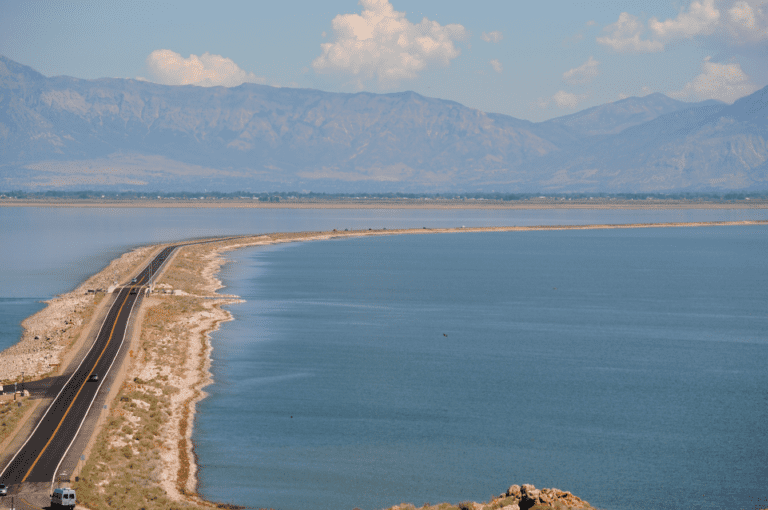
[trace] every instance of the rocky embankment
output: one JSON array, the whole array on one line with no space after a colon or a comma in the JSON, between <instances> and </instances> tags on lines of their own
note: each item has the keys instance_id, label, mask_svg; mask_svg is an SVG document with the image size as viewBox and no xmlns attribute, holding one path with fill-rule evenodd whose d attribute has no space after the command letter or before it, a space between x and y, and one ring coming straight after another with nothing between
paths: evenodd
<instances>
[{"instance_id":1,"label":"rocky embankment","mask_svg":"<svg viewBox=\"0 0 768 510\"><path fill-rule=\"evenodd\" d=\"M522 486L512 485L505 494L501 494L494 502L504 502L506 506L500 507L504 510L528 510L534 508L588 509L592 507L585 501L567 491L563 491L555 488L536 489L534 485L528 484L523 484Z\"/></svg>"},{"instance_id":2,"label":"rocky embankment","mask_svg":"<svg viewBox=\"0 0 768 510\"><path fill-rule=\"evenodd\" d=\"M47 374L57 372L61 364L67 362L66 355L71 353L73 345L81 336L88 326L98 305L105 296L104 292L117 279L122 282L143 263L154 247L140 247L129 252L111 262L106 268L89 278L74 290L46 301L47 306L22 322L23 330L21 340L0 353L0 383L20 381L23 373L27 380L38 378Z\"/></svg>"},{"instance_id":3,"label":"rocky embankment","mask_svg":"<svg viewBox=\"0 0 768 510\"><path fill-rule=\"evenodd\" d=\"M480 503L467 501L452 505L444 503L437 505L424 505L423 509L430 510L543 510L547 509L568 510L596 510L590 504L569 492L554 488L536 489L535 485L527 484L510 486L506 492L486 503ZM388 510L415 510L414 506L409 503L392 507Z\"/></svg>"}]
</instances>

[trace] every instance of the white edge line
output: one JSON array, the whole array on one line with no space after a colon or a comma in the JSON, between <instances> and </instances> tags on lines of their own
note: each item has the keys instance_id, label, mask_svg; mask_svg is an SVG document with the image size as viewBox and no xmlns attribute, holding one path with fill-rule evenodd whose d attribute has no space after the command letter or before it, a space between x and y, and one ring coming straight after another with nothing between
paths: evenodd
<instances>
[{"instance_id":1,"label":"white edge line","mask_svg":"<svg viewBox=\"0 0 768 510\"><path fill-rule=\"evenodd\" d=\"M78 427L70 443L61 458L54 472L51 484L51 493L53 490L53 486L60 466L76 439L89 413L94 402L114 363L118 357L124 343L128 330L132 314L136 304L136 299L131 307L121 342L117 352L106 372L102 378L96 391Z\"/></svg>"},{"instance_id":2,"label":"white edge line","mask_svg":"<svg viewBox=\"0 0 768 510\"><path fill-rule=\"evenodd\" d=\"M3 470L0 474L0 478L5 474L7 470L35 433L55 402L56 402L63 391L80 368L88 356L95 346L97 341L108 318L112 307L110 307L94 340L93 344L87 353L83 357L80 363L63 386L51 403L46 411L42 416L35 427L32 432Z\"/></svg>"},{"instance_id":3,"label":"white edge line","mask_svg":"<svg viewBox=\"0 0 768 510\"><path fill-rule=\"evenodd\" d=\"M6 474L6 472L10 466L29 441L34 435L36 431L42 423L44 419L50 411L52 404L56 402L63 391L80 368L89 354L96 344L106 321L108 319L111 308L107 312L107 313L97 334L93 344L87 353L83 357L80 363L70 376L59 392L56 396L51 402L51 403L39 420L38 423L30 434L25 442L19 448L14 456L13 456L0 473L0 479L2 479L2 475ZM167 261L168 257L167 255L163 262L163 266L166 261ZM173 252L179 246L176 246L169 254ZM71 446L71 442L67 450L68 451ZM198 243L189 243L192 244L200 244ZM131 313L132 313L133 308L132 306ZM96 393L98 395L98 388ZM76 432L75 437L78 436ZM130 315L128 319L130 321ZM99 388L99 390L101 386L101 382ZM58 471L58 465L56 471ZM54 479L56 474L54 473ZM111 369L112 364L109 368ZM80 428L78 428L79 433ZM61 460L59 464L60 466ZM122 341L121 346L122 348ZM113 361L114 364L114 358ZM90 405L89 408L90 411ZM82 427L82 421L81 424ZM66 451L65 454L66 457ZM87 415L87 410L86 415Z\"/></svg>"},{"instance_id":4,"label":"white edge line","mask_svg":"<svg viewBox=\"0 0 768 510\"><path fill-rule=\"evenodd\" d=\"M0 471L0 480L6 472L10 466L29 441L34 435L36 431L42 423L44 418L49 413L52 406L56 401L74 376L76 374L95 345L107 319L109 315L110 308L107 313L97 334L93 344L91 348L85 355L78 366L73 372L70 377L62 387L60 391L52 401L48 408L39 420L37 424L25 442L19 448L14 456L10 460L6 465L2 471ZM232 236L234 237L220 239L215 241L203 241L191 242L179 245L175 245L173 249L166 255L165 259L161 265L158 269L167 262L170 254L174 251L180 247L187 246L195 244L202 244L208 242L217 242L221 240L228 240L241 237L248 237L246 236ZM132 307L131 311L134 309ZM58 465L57 470L58 472ZM55 473L54 476L55 479Z\"/></svg>"},{"instance_id":5,"label":"white edge line","mask_svg":"<svg viewBox=\"0 0 768 510\"><path fill-rule=\"evenodd\" d=\"M117 358L125 340L133 311L136 306L137 297L132 306L126 323L126 327L119 347L117 353L110 364L97 389L92 400L87 409L81 422L70 443L61 458L54 472L51 484L51 493L53 490L53 486L61 464L66 457L70 449L74 443L81 429L100 390ZM162 267L168 258L167 254L163 262L158 268ZM169 254L173 252L173 249Z\"/></svg>"}]
</instances>

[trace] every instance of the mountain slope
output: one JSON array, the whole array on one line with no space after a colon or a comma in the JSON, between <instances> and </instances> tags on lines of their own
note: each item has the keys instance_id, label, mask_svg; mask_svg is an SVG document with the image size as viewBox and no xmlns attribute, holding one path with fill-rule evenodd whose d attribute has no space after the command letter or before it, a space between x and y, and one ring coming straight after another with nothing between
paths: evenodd
<instances>
[{"instance_id":1,"label":"mountain slope","mask_svg":"<svg viewBox=\"0 0 768 510\"><path fill-rule=\"evenodd\" d=\"M250 179L284 185L321 181L354 182L407 182L412 186L452 185L454 181L473 183L560 148L553 142L539 137L530 129L534 124L509 117L501 119L453 102L423 97L412 92L381 95L367 93L336 94L304 89L285 89L249 84L233 88L169 87L131 80L107 79L89 81L63 77L47 79L32 76L32 70L13 68L4 58L5 69L0 74L4 96L0 103L1 132L0 159L8 166L40 166L40 159L49 162L113 158L122 153L121 159L151 155L191 165L227 170L231 176L243 181Z\"/></svg>"},{"instance_id":2,"label":"mountain slope","mask_svg":"<svg viewBox=\"0 0 768 510\"><path fill-rule=\"evenodd\" d=\"M660 93L656 93L641 97L631 97L615 102L589 108L573 114L545 121L543 125L554 124L568 128L572 132L584 136L616 134L631 127L651 121L661 116L685 109L711 105L724 104L714 100L710 100L699 103L688 103L672 99Z\"/></svg>"},{"instance_id":3,"label":"mountain slope","mask_svg":"<svg viewBox=\"0 0 768 510\"><path fill-rule=\"evenodd\" d=\"M46 78L30 68L0 56L0 189L92 188L97 189L309 189L317 191L535 191L548 189L562 191L635 191L732 189L766 186L766 88L729 106L715 101L697 105L676 101L659 94L619 101L537 124L500 114L487 114L450 101L424 97L413 92L344 94L246 84L233 88L160 85L128 79L83 80L67 77Z\"/></svg>"},{"instance_id":4,"label":"mountain slope","mask_svg":"<svg viewBox=\"0 0 768 510\"><path fill-rule=\"evenodd\" d=\"M549 176L541 181L545 189L594 190L618 191L630 187L638 191L741 189L763 189L768 187L768 173L765 168L768 157L768 87L729 105L709 105L677 111L625 130L613 136L594 139L577 150L569 151L567 159L558 154L541 162L538 169Z\"/></svg>"}]
</instances>

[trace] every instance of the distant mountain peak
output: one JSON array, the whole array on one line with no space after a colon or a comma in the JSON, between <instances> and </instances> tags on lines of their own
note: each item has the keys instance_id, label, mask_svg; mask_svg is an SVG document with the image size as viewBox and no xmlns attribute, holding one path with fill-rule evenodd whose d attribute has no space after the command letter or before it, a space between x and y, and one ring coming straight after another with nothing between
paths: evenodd
<instances>
[{"instance_id":1,"label":"distant mountain peak","mask_svg":"<svg viewBox=\"0 0 768 510\"><path fill-rule=\"evenodd\" d=\"M34 81L44 80L45 76L30 67L24 65L14 61L4 55L0 55L0 81L4 87L8 84L14 83L18 84L27 83Z\"/></svg>"},{"instance_id":2,"label":"distant mountain peak","mask_svg":"<svg viewBox=\"0 0 768 510\"><path fill-rule=\"evenodd\" d=\"M568 128L582 136L588 136L616 134L627 129L653 120L663 115L686 109L700 106L711 103L711 101L702 103L689 103L673 99L659 92L640 97L635 96L622 99L615 102L592 107L576 113L548 120L547 123L557 124Z\"/></svg>"},{"instance_id":3,"label":"distant mountain peak","mask_svg":"<svg viewBox=\"0 0 768 510\"><path fill-rule=\"evenodd\" d=\"M734 104L727 108L727 112L736 118L764 123L768 122L768 86L767 86L755 92L734 102Z\"/></svg>"},{"instance_id":4,"label":"distant mountain peak","mask_svg":"<svg viewBox=\"0 0 768 510\"><path fill-rule=\"evenodd\" d=\"M730 105L715 102L685 103L659 93L629 98L539 123L472 109L452 101L427 97L413 91L379 94L369 92L338 93L247 84L236 87L169 86L135 80L110 78L87 80L61 76L50 78L0 55L0 189L158 189L274 190L300 189L335 192L368 191L641 191L729 189L768 186L768 87Z\"/></svg>"}]
</instances>

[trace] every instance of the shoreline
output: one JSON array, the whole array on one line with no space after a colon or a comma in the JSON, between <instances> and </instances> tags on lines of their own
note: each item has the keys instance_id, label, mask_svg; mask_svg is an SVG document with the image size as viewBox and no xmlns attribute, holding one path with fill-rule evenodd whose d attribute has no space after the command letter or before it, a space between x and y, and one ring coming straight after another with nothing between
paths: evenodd
<instances>
[{"instance_id":1,"label":"shoreline","mask_svg":"<svg viewBox=\"0 0 768 510\"><path fill-rule=\"evenodd\" d=\"M0 352L0 382L20 381L21 369L31 378L55 373L57 368L43 372L43 364L55 365L68 347L66 340L74 343L82 333L83 319L80 313L89 305L97 306L94 298L99 299L111 284L115 276L121 281L138 270L141 262L154 250L172 243L160 243L136 247L121 255L71 290L42 301L47 306L22 321L22 334L20 340ZM223 252L254 245L330 239L332 238L416 234L499 232L509 232L559 230L593 230L606 229L768 225L768 220L738 220L732 221L600 224L475 227L427 228L348 230L262 234L241 237L210 244L211 249L221 243L232 243L216 250ZM214 277L210 284L221 286L221 282ZM98 290L90 295L88 290Z\"/></svg>"},{"instance_id":2,"label":"shoreline","mask_svg":"<svg viewBox=\"0 0 768 510\"><path fill-rule=\"evenodd\" d=\"M124 253L111 261L99 271L87 278L70 291L52 297L42 301L45 305L42 309L22 321L22 334L18 342L9 346L0 352L0 381L20 381L21 372L25 372L25 379L55 374L64 368L67 356L83 341L84 329L90 321L90 314L94 313L106 296L105 292L116 278L123 279L131 276L155 246L140 246ZM89 292L89 290L101 290L101 292Z\"/></svg>"},{"instance_id":3,"label":"shoreline","mask_svg":"<svg viewBox=\"0 0 768 510\"><path fill-rule=\"evenodd\" d=\"M230 261L225 258L224 253L238 249L294 242L301 242L388 235L456 233L506 232L561 230L591 230L629 228L659 228L758 225L768 225L766 220L750 221L678 223L616 225L566 225L523 227L489 227L434 229L395 229L389 230L312 232L293 234L279 234L285 238L275 238L275 233L253 238L247 238L234 244L211 248L210 261L200 276L212 293L218 295L217 291L225 287L218 277L221 268ZM200 368L200 378L196 387L198 391L197 397L191 402L187 411L189 413L188 428L183 432L188 442L188 455L194 460L190 466L185 486L189 489L193 488L194 499L201 503L219 504L204 499L197 491L199 487L199 466L192 442L197 403L203 400L207 395L203 388L215 382L211 370L213 348L211 335L224 323L235 319L231 312L221 307L226 304L243 301L238 296L230 295L221 295L222 301L214 306L221 315L218 320L212 320L204 332L207 341L205 349L205 359ZM179 485L185 482L178 480ZM390 507L396 509L400 507Z\"/></svg>"},{"instance_id":4,"label":"shoreline","mask_svg":"<svg viewBox=\"0 0 768 510\"><path fill-rule=\"evenodd\" d=\"M278 202L238 199L193 198L181 199L164 198L160 199L95 200L91 199L6 199L0 199L0 207L54 207L77 208L221 208L244 209L414 209L459 210L506 209L515 210L554 209L636 210L673 209L768 209L768 200L759 199L728 202L669 199L631 200L596 198L571 200L541 199L510 200L478 199L459 200L455 199L356 199L338 200L288 199Z\"/></svg>"},{"instance_id":5,"label":"shoreline","mask_svg":"<svg viewBox=\"0 0 768 510\"><path fill-rule=\"evenodd\" d=\"M198 403L206 397L205 387L215 382L211 370L213 352L212 335L223 323L234 319L232 313L221 306L241 301L239 296L218 293L224 286L219 277L221 268L230 261L224 256L227 252L243 248L286 243L385 235L611 229L732 226L767 226L768 220L747 221L573 225L556 225L425 229L394 229L284 233L257 235L204 244L179 246L156 279L156 292L146 297L141 310L147 314L144 321L136 326L135 339L131 343L131 355L125 359L121 372L125 372L125 378L105 421L121 420L116 429L107 426L95 431L91 442L99 441L107 457L110 450L121 449L129 459L140 452L136 450L141 440L127 433L122 435L120 424L137 425L136 414L129 405L142 407L140 400L131 396L132 402L125 406L118 405L138 391L168 393L167 422L160 424L161 453L151 477L171 501L209 508L219 504L205 500L198 494L199 466L192 439ZM32 347L32 357L38 360L36 376L43 375L44 361L54 355L60 359L73 356L87 333L85 326L93 320L81 320L79 336L67 336L68 342L52 341L39 331L57 330L67 310L82 305L86 289L108 283L115 271L128 276L139 269L148 255L166 243L137 248L123 254L70 292L46 301L47 307L23 321L24 334L19 342L0 353L0 366L11 366L16 346L24 346L24 356ZM165 353L171 345L184 349L179 356L185 363L174 368L163 364L163 355L153 357L147 344L150 333L154 334L153 341L158 342L157 352ZM82 469L86 474L80 484L95 482L88 479L103 466L97 451L94 459L89 457ZM94 483L97 492L104 486ZM96 313L98 303L94 303L92 313Z\"/></svg>"}]
</instances>

